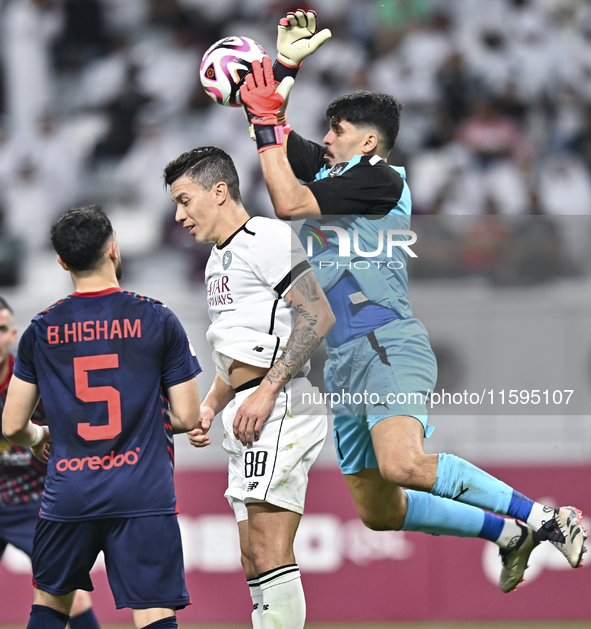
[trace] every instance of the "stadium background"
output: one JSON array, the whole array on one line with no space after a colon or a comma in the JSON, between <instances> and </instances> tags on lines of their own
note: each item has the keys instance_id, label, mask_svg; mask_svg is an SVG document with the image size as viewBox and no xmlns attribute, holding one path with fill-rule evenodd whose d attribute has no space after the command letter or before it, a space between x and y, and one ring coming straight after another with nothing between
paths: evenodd
<instances>
[{"instance_id":1,"label":"stadium background","mask_svg":"<svg viewBox=\"0 0 591 629\"><path fill-rule=\"evenodd\" d=\"M573 406L507 406L478 414L471 405L439 407L431 421L437 428L426 448L463 455L534 498L591 510L591 418L586 414L591 387L591 247L591 9L585 0L314 0L321 26L332 28L333 39L304 64L290 102L288 121L303 135L320 142L325 130L324 108L332 98L355 89L375 89L395 94L404 104L401 133L391 162L407 167L415 211L419 258L409 265L413 310L427 325L440 365L439 388L451 392L514 389L575 390ZM273 214L242 112L214 105L198 86L198 65L205 48L224 35L246 35L260 42L273 57L277 19L299 3L267 0L0 0L0 290L13 306L21 332L34 314L71 290L68 276L56 265L47 241L48 225L68 206L99 201L112 218L126 263L123 286L162 300L182 318L205 369L198 382L205 393L214 371L204 337L207 321L202 274L208 251L174 225L172 204L162 187L161 170L166 161L195 146L211 144L225 148L237 162L245 205L251 214ZM480 540L459 540L396 532L375 533L363 528L351 507L329 439L311 475L307 509L297 541L311 622L393 622L520 621L591 622L590 572L570 570L555 549L542 547L533 554L527 583L507 597L495 585L499 565L495 547ZM203 451L191 450L182 437L177 439L177 485L192 606L178 615L181 623L246 623L250 601L239 568L234 519L222 496L225 477L218 422L213 429L214 445ZM32 598L27 559L11 548L0 564L0 624L24 624ZM129 623L128 612L115 612L101 565L94 572L96 613L104 623Z\"/></svg>"}]
</instances>

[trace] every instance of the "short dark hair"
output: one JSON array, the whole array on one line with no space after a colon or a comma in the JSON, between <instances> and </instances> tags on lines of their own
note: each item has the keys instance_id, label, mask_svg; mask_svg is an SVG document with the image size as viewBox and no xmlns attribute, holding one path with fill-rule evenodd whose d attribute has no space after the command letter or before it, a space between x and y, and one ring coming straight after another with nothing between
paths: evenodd
<instances>
[{"instance_id":1,"label":"short dark hair","mask_svg":"<svg viewBox=\"0 0 591 629\"><path fill-rule=\"evenodd\" d=\"M71 271L81 273L94 270L99 266L103 256L107 242L112 238L114 233L110 220L99 205L94 204L89 206L77 207L68 209L65 214L54 222L51 229L51 242L56 252Z\"/></svg>"},{"instance_id":2,"label":"short dark hair","mask_svg":"<svg viewBox=\"0 0 591 629\"><path fill-rule=\"evenodd\" d=\"M12 314L10 315L14 315L14 313L12 309L8 303L4 298L0 296L0 310L7 310Z\"/></svg>"},{"instance_id":3,"label":"short dark hair","mask_svg":"<svg viewBox=\"0 0 591 629\"><path fill-rule=\"evenodd\" d=\"M176 180L185 175L208 191L217 183L221 181L227 184L230 198L237 203L241 203L238 174L232 158L224 151L216 147L208 146L196 148L188 152L184 153L165 167L163 175L166 186L171 186Z\"/></svg>"},{"instance_id":4,"label":"short dark hair","mask_svg":"<svg viewBox=\"0 0 591 629\"><path fill-rule=\"evenodd\" d=\"M354 125L364 125L373 126L378 132L384 148L389 152L394 145L399 131L402 105L398 100L391 96L383 93L367 91L356 91L356 92L339 97L329 104L326 111L326 116L330 122L338 122L344 120Z\"/></svg>"}]
</instances>

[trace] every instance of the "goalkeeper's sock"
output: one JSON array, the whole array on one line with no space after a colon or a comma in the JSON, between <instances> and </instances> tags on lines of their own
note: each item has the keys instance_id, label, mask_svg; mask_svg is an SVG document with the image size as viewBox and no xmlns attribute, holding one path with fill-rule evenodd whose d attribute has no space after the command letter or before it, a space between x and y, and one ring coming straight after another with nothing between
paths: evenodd
<instances>
[{"instance_id":1,"label":"goalkeeper's sock","mask_svg":"<svg viewBox=\"0 0 591 629\"><path fill-rule=\"evenodd\" d=\"M295 563L277 568L259 575L260 586L263 593L263 604L262 625L263 629L303 629L305 624L306 606L299 568Z\"/></svg>"},{"instance_id":2,"label":"goalkeeper's sock","mask_svg":"<svg viewBox=\"0 0 591 629\"><path fill-rule=\"evenodd\" d=\"M432 494L475 506L498 514L507 515L526 522L534 504L532 500L514 490L508 485L463 459L453 455L441 453L438 456L438 463L436 480L431 492Z\"/></svg>"},{"instance_id":3,"label":"goalkeeper's sock","mask_svg":"<svg viewBox=\"0 0 591 629\"><path fill-rule=\"evenodd\" d=\"M516 542L520 540L523 530L516 520L509 518L500 518L504 524L499 536L496 540L492 539L489 541L494 541L498 546L505 549L510 548L516 548ZM486 513L494 518L498 518L500 516L496 516Z\"/></svg>"},{"instance_id":4,"label":"goalkeeper's sock","mask_svg":"<svg viewBox=\"0 0 591 629\"><path fill-rule=\"evenodd\" d=\"M432 495L426 492L410 490L405 490L408 500L407 514L401 530L408 531L417 531L437 535L446 535L460 537L479 537L485 522L485 514L481 509Z\"/></svg>"},{"instance_id":5,"label":"goalkeeper's sock","mask_svg":"<svg viewBox=\"0 0 591 629\"><path fill-rule=\"evenodd\" d=\"M521 535L521 530L514 520L490 513L479 508L448 499L434 496L426 492L405 490L408 500L407 512L402 530L409 531L420 531L428 534L480 538L485 539L495 543L502 548L508 547L511 540Z\"/></svg>"},{"instance_id":6,"label":"goalkeeper's sock","mask_svg":"<svg viewBox=\"0 0 591 629\"><path fill-rule=\"evenodd\" d=\"M64 629L70 617L69 616L49 607L42 605L33 604L28 624L26 629Z\"/></svg>"},{"instance_id":7,"label":"goalkeeper's sock","mask_svg":"<svg viewBox=\"0 0 591 629\"><path fill-rule=\"evenodd\" d=\"M84 612L80 614L71 616L69 621L70 629L101 629L91 607Z\"/></svg>"},{"instance_id":8,"label":"goalkeeper's sock","mask_svg":"<svg viewBox=\"0 0 591 629\"><path fill-rule=\"evenodd\" d=\"M525 521L529 526L535 530L541 528L543 524L554 516L554 508L550 506L544 505L538 502L534 503L528 516Z\"/></svg>"},{"instance_id":9,"label":"goalkeeper's sock","mask_svg":"<svg viewBox=\"0 0 591 629\"><path fill-rule=\"evenodd\" d=\"M253 579L247 580L249 587L253 605L252 618L252 623L253 629L262 629L263 597L262 591L260 585L258 577L257 579Z\"/></svg>"}]
</instances>

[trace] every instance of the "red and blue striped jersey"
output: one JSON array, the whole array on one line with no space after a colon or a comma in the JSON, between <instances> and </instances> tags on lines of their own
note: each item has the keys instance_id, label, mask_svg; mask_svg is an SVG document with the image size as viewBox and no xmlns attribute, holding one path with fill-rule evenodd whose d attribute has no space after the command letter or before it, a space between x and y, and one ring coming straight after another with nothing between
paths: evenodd
<instances>
[{"instance_id":1,"label":"red and blue striped jersey","mask_svg":"<svg viewBox=\"0 0 591 629\"><path fill-rule=\"evenodd\" d=\"M36 458L28 447L20 446L8 442L0 433L0 508L36 502L41 500L46 474L46 465ZM8 375L0 385L0 405L3 411L9 383L13 373L14 357L8 356ZM45 424L44 413L40 404L33 413L32 420L38 424Z\"/></svg>"},{"instance_id":2,"label":"red and blue striped jersey","mask_svg":"<svg viewBox=\"0 0 591 629\"><path fill-rule=\"evenodd\" d=\"M38 384L52 438L52 445L40 517L61 521L175 513L176 505L168 441L163 425L166 418L161 391L194 378L201 369L184 329L172 311L158 301L116 288L93 293L74 293L36 316L21 338L14 373L21 380Z\"/></svg>"}]
</instances>

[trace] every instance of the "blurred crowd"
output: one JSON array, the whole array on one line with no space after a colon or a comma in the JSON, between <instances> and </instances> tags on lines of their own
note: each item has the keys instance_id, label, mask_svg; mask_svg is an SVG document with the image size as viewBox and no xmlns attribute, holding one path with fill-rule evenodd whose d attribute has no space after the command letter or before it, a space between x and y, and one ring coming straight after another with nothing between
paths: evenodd
<instances>
[{"instance_id":1,"label":"blurred crowd","mask_svg":"<svg viewBox=\"0 0 591 629\"><path fill-rule=\"evenodd\" d=\"M337 95L363 88L393 93L404 105L401 132L390 162L406 166L416 215L475 215L482 219L463 230L446 230L442 221L430 221L431 243L450 243L450 252L468 234L472 243L483 242L485 251L466 252L449 267L448 277L474 272L491 278L490 262L507 243L507 230L514 239L524 224L502 218L540 215L534 243L544 239L544 248L556 255L564 235L551 219L558 215L591 215L591 6L587 0L314 0L308 7L317 10L321 28L330 27L334 37L304 64L290 99L288 119L294 130L320 143L326 130L325 107ZM210 144L226 149L237 162L245 205L251 214L273 215L243 113L214 103L199 85L199 65L204 51L222 36L243 35L257 40L274 59L278 19L301 4L295 0L0 0L0 229L4 242L18 242L25 253L48 246L49 224L69 206L98 201L111 216L127 256L147 256L158 247L186 247L195 250L194 241L174 225L174 209L161 181L162 166L185 150ZM441 276L445 267L437 257L442 248L427 247L417 277ZM202 278L203 253L199 253L186 272ZM575 272L573 264L561 263L561 275Z\"/></svg>"}]
</instances>

